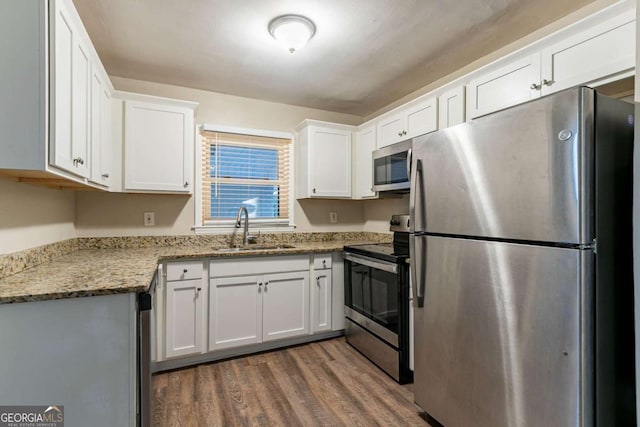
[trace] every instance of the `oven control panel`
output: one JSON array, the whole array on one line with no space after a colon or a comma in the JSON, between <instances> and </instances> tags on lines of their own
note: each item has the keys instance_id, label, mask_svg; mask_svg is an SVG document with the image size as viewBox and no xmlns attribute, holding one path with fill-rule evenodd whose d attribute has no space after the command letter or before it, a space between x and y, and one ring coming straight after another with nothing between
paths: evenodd
<instances>
[{"instance_id":1,"label":"oven control panel","mask_svg":"<svg viewBox=\"0 0 640 427\"><path fill-rule=\"evenodd\" d=\"M410 215L392 215L390 222L390 231L395 232L410 232Z\"/></svg>"}]
</instances>

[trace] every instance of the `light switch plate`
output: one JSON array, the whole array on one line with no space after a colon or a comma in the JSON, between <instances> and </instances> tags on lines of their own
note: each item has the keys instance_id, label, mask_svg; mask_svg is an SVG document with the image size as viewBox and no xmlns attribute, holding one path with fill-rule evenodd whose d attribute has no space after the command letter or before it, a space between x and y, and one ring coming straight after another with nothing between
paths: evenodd
<instances>
[{"instance_id":1,"label":"light switch plate","mask_svg":"<svg viewBox=\"0 0 640 427\"><path fill-rule=\"evenodd\" d=\"M330 212L330 223L337 223L338 221L337 216L337 212Z\"/></svg>"}]
</instances>

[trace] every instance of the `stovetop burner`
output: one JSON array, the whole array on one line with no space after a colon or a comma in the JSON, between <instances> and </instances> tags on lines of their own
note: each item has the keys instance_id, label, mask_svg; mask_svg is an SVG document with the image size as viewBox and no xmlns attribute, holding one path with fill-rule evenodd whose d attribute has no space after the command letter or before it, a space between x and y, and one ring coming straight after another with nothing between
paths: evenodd
<instances>
[{"instance_id":1,"label":"stovetop burner","mask_svg":"<svg viewBox=\"0 0 640 427\"><path fill-rule=\"evenodd\" d=\"M352 253L397 263L402 262L409 257L409 215L393 215L390 221L390 228L394 233L393 243L366 244L345 246L344 250Z\"/></svg>"}]
</instances>

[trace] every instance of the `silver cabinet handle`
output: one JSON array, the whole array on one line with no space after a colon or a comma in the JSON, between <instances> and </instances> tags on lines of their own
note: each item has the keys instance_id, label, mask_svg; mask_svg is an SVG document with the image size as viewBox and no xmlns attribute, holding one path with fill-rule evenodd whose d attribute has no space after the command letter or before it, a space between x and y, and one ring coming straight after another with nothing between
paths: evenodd
<instances>
[{"instance_id":1,"label":"silver cabinet handle","mask_svg":"<svg viewBox=\"0 0 640 427\"><path fill-rule=\"evenodd\" d=\"M541 85L536 83L532 83L530 87L530 89L535 90L539 90L541 89Z\"/></svg>"},{"instance_id":2,"label":"silver cabinet handle","mask_svg":"<svg viewBox=\"0 0 640 427\"><path fill-rule=\"evenodd\" d=\"M543 79L542 82L543 85L550 86L555 83L553 80L551 80Z\"/></svg>"}]
</instances>

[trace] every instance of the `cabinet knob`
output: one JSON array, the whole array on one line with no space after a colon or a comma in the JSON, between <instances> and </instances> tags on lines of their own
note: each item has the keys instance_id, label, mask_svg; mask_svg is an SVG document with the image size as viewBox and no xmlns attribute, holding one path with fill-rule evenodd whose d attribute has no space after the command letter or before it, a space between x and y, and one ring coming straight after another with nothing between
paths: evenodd
<instances>
[{"instance_id":1,"label":"cabinet knob","mask_svg":"<svg viewBox=\"0 0 640 427\"><path fill-rule=\"evenodd\" d=\"M184 270L183 268L183 273L187 273L188 271L189 270L185 268Z\"/></svg>"},{"instance_id":2,"label":"cabinet knob","mask_svg":"<svg viewBox=\"0 0 640 427\"><path fill-rule=\"evenodd\" d=\"M402 133L404 135L408 134L407 133L406 130L403 130Z\"/></svg>"},{"instance_id":3,"label":"cabinet knob","mask_svg":"<svg viewBox=\"0 0 640 427\"><path fill-rule=\"evenodd\" d=\"M398 136L402 136L402 132L398 132Z\"/></svg>"},{"instance_id":4,"label":"cabinet knob","mask_svg":"<svg viewBox=\"0 0 640 427\"><path fill-rule=\"evenodd\" d=\"M530 87L530 89L535 90L539 90L541 89L541 85L536 83L532 83Z\"/></svg>"},{"instance_id":5,"label":"cabinet knob","mask_svg":"<svg viewBox=\"0 0 640 427\"><path fill-rule=\"evenodd\" d=\"M203 288L199 287L195 289L198 291L198 292L202 290L202 289Z\"/></svg>"},{"instance_id":6,"label":"cabinet knob","mask_svg":"<svg viewBox=\"0 0 640 427\"><path fill-rule=\"evenodd\" d=\"M258 284L259 286L260 287L264 284L261 282Z\"/></svg>"},{"instance_id":7,"label":"cabinet knob","mask_svg":"<svg viewBox=\"0 0 640 427\"><path fill-rule=\"evenodd\" d=\"M109 174L107 173L105 173L101 175L103 177L101 178L107 179L109 178Z\"/></svg>"},{"instance_id":8,"label":"cabinet knob","mask_svg":"<svg viewBox=\"0 0 640 427\"><path fill-rule=\"evenodd\" d=\"M184 186L184 188L187 188L189 186L189 182L187 181L185 181Z\"/></svg>"},{"instance_id":9,"label":"cabinet knob","mask_svg":"<svg viewBox=\"0 0 640 427\"><path fill-rule=\"evenodd\" d=\"M316 279L317 285L320 286L320 276L317 276Z\"/></svg>"},{"instance_id":10,"label":"cabinet knob","mask_svg":"<svg viewBox=\"0 0 640 427\"><path fill-rule=\"evenodd\" d=\"M555 82L552 80L543 79L542 82L543 85L550 86Z\"/></svg>"},{"instance_id":11,"label":"cabinet knob","mask_svg":"<svg viewBox=\"0 0 640 427\"><path fill-rule=\"evenodd\" d=\"M316 193L316 188L313 188L312 191L314 193Z\"/></svg>"}]
</instances>

